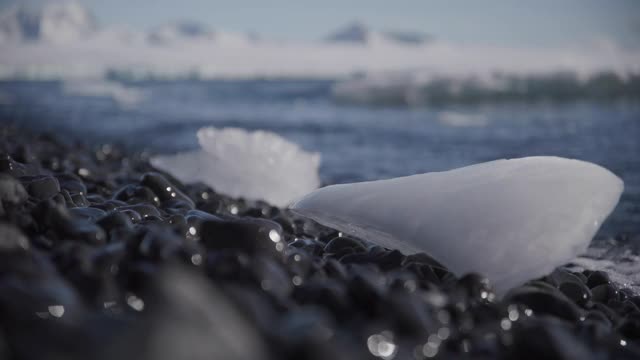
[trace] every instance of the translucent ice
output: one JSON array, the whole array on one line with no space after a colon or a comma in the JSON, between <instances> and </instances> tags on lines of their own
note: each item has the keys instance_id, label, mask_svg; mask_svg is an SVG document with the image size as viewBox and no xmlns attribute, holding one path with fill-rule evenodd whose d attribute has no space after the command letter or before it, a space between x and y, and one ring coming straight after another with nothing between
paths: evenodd
<instances>
[{"instance_id":1,"label":"translucent ice","mask_svg":"<svg viewBox=\"0 0 640 360\"><path fill-rule=\"evenodd\" d=\"M427 252L458 275L473 271L487 275L500 292L531 279L548 273L584 252L601 224L617 204L623 188L623 181L607 170L593 163L554 157L528 157L528 158L494 161L442 172L423 174L386 180L324 187L306 196L292 206L295 211L344 232L405 253Z\"/></svg>"},{"instance_id":2,"label":"translucent ice","mask_svg":"<svg viewBox=\"0 0 640 360\"><path fill-rule=\"evenodd\" d=\"M320 185L318 171L320 160L319 154L305 152L295 144L288 141L274 133L263 131L250 132L240 128L228 128L218 129L210 127L201 129L196 133L202 149L197 151L167 156L158 156L150 159L154 166L170 173L183 182L203 182L219 192L235 197L241 197L253 200L265 200L277 206L287 206L294 200L315 189Z\"/></svg>"}]
</instances>

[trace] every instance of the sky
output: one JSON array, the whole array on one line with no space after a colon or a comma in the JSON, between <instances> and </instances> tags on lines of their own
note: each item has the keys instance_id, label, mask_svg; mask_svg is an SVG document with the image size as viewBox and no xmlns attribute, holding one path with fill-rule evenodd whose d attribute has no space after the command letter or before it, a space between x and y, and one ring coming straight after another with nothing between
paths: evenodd
<instances>
[{"instance_id":1,"label":"sky","mask_svg":"<svg viewBox=\"0 0 640 360\"><path fill-rule=\"evenodd\" d=\"M479 1L455 0L227 0L76 0L91 9L102 24L107 25L119 24L146 30L157 25L177 20L193 20L207 24L216 29L254 32L262 36L294 40L309 40L322 38L329 32L353 21L359 21L379 30L409 30L423 32L440 39L466 43L476 43L494 45L532 47L560 47L606 41L613 41L624 46L640 48L640 0L487 0ZM0 8L19 2L36 4L54 0L0 0Z\"/></svg>"}]
</instances>

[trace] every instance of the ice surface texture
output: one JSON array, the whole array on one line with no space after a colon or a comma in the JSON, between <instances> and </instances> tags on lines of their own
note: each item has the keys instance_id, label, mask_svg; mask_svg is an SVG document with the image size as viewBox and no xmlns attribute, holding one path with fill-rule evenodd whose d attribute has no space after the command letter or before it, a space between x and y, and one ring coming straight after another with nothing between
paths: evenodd
<instances>
[{"instance_id":1,"label":"ice surface texture","mask_svg":"<svg viewBox=\"0 0 640 360\"><path fill-rule=\"evenodd\" d=\"M502 292L525 281L548 273L584 252L601 224L617 204L623 189L623 181L607 170L592 163L555 157L530 157L518 159L499 160L442 172L430 173L379 181L329 186L309 194L293 205L292 209L321 223L344 232L405 253L427 252L458 275L470 272L478 272L488 276L498 291Z\"/></svg>"},{"instance_id":2,"label":"ice surface texture","mask_svg":"<svg viewBox=\"0 0 640 360\"><path fill-rule=\"evenodd\" d=\"M197 151L167 156L158 156L151 159L151 163L158 168L166 171L185 183L202 182L210 186L217 191L235 197L241 197L252 200L265 200L277 206L287 206L294 200L318 188L320 183L318 173L320 155L316 153L309 153L274 133L263 131L250 132L239 128L228 128L218 129L210 127L199 129L197 136L202 149Z\"/></svg>"}]
</instances>

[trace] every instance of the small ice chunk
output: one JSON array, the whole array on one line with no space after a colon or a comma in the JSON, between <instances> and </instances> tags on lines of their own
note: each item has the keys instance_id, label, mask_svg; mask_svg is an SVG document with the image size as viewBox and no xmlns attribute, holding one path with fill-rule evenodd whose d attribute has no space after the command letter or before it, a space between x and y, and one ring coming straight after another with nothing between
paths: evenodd
<instances>
[{"instance_id":1,"label":"small ice chunk","mask_svg":"<svg viewBox=\"0 0 640 360\"><path fill-rule=\"evenodd\" d=\"M541 276L566 263L585 251L596 231L616 205L623 190L623 181L607 170L592 163L555 157L530 157L518 159L492 161L452 170L370 182L329 186L318 190L306 196L292 206L294 211L341 231L405 253L426 252L447 266L458 276L471 271L485 274L494 284L497 291L503 292L530 279Z\"/></svg>"},{"instance_id":2,"label":"small ice chunk","mask_svg":"<svg viewBox=\"0 0 640 360\"><path fill-rule=\"evenodd\" d=\"M320 182L318 172L321 156L317 153L310 153L303 150L297 145L272 132L262 131L249 131L238 128L228 128L218 129L209 127L200 129L197 135L202 150L166 156L157 156L151 159L151 163L157 168L167 171L180 180L187 183L200 181L210 186L216 191L235 197L241 197L252 200L264 200L276 206L286 206L296 199L318 188Z\"/></svg>"}]
</instances>

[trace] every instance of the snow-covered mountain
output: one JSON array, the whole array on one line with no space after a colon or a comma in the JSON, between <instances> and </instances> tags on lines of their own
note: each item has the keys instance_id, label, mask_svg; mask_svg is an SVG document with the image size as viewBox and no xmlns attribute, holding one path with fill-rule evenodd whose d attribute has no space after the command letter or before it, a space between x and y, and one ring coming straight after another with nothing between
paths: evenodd
<instances>
[{"instance_id":1,"label":"snow-covered mountain","mask_svg":"<svg viewBox=\"0 0 640 360\"><path fill-rule=\"evenodd\" d=\"M180 21L163 25L150 31L148 35L148 40L154 44L163 45L182 41L213 40L215 36L214 31L209 27L207 25L191 21Z\"/></svg>"},{"instance_id":2,"label":"snow-covered mountain","mask_svg":"<svg viewBox=\"0 0 640 360\"><path fill-rule=\"evenodd\" d=\"M95 18L85 7L75 2L65 2L63 3L53 3L37 8L32 8L22 4L12 6L0 15L0 42L42 41L56 43L70 42L90 35L96 31L98 27Z\"/></svg>"},{"instance_id":3,"label":"snow-covered mountain","mask_svg":"<svg viewBox=\"0 0 640 360\"><path fill-rule=\"evenodd\" d=\"M614 45L549 49L462 44L431 40L421 33L377 31L356 23L339 30L322 41L299 41L266 39L256 35L223 31L190 21L170 23L148 31L131 29L111 25L99 27L89 11L77 3L63 3L55 2L36 10L16 5L0 14L0 79L66 79L114 77L143 78L236 78L291 77L344 78L354 74L391 74L391 85L401 83L403 88L415 89L414 82L421 84L453 78L472 79L472 83L495 84L493 73L523 76L569 71L586 80L592 74L610 70L617 74L640 73L640 51L618 47ZM365 88L389 88L388 75L377 77L366 77ZM364 86L358 82L345 87L350 94Z\"/></svg>"},{"instance_id":4,"label":"snow-covered mountain","mask_svg":"<svg viewBox=\"0 0 640 360\"><path fill-rule=\"evenodd\" d=\"M217 31L205 24L187 20L173 22L164 24L147 31L135 30L120 26L99 27L92 13L84 6L76 2L54 2L38 7L31 7L24 4L17 4L0 13L0 44L5 43L16 45L24 43L70 43L84 40L111 45L118 43L125 45L138 44L136 45L171 46L197 43L238 44L256 43L260 37L254 35Z\"/></svg>"},{"instance_id":5,"label":"snow-covered mountain","mask_svg":"<svg viewBox=\"0 0 640 360\"><path fill-rule=\"evenodd\" d=\"M160 26L152 30L146 34L146 41L154 46L197 45L245 45L259 41L257 36L248 34L227 32L223 31L214 30L207 25L193 21L178 21Z\"/></svg>"},{"instance_id":6,"label":"snow-covered mountain","mask_svg":"<svg viewBox=\"0 0 640 360\"><path fill-rule=\"evenodd\" d=\"M406 45L421 45L430 41L430 36L419 32L391 31L382 32L373 30L363 24L358 22L354 22L332 33L326 37L326 41L330 43L340 43L351 44L370 45L378 43L392 43Z\"/></svg>"},{"instance_id":7,"label":"snow-covered mountain","mask_svg":"<svg viewBox=\"0 0 640 360\"><path fill-rule=\"evenodd\" d=\"M260 42L260 35L215 31L208 25L188 20L167 23L143 32L125 29L121 27L110 27L100 28L91 12L79 2L71 1L69 2L54 2L38 7L31 7L24 4L17 4L0 13L0 43L44 42L57 43L66 43L89 38L120 40L126 43L142 40L156 46L172 45L196 42L211 42L231 44L247 44ZM429 42L430 37L422 33L394 31L383 32L373 30L361 23L354 22L332 33L325 39L327 43L335 43L355 45L393 44L398 45L421 45Z\"/></svg>"}]
</instances>

